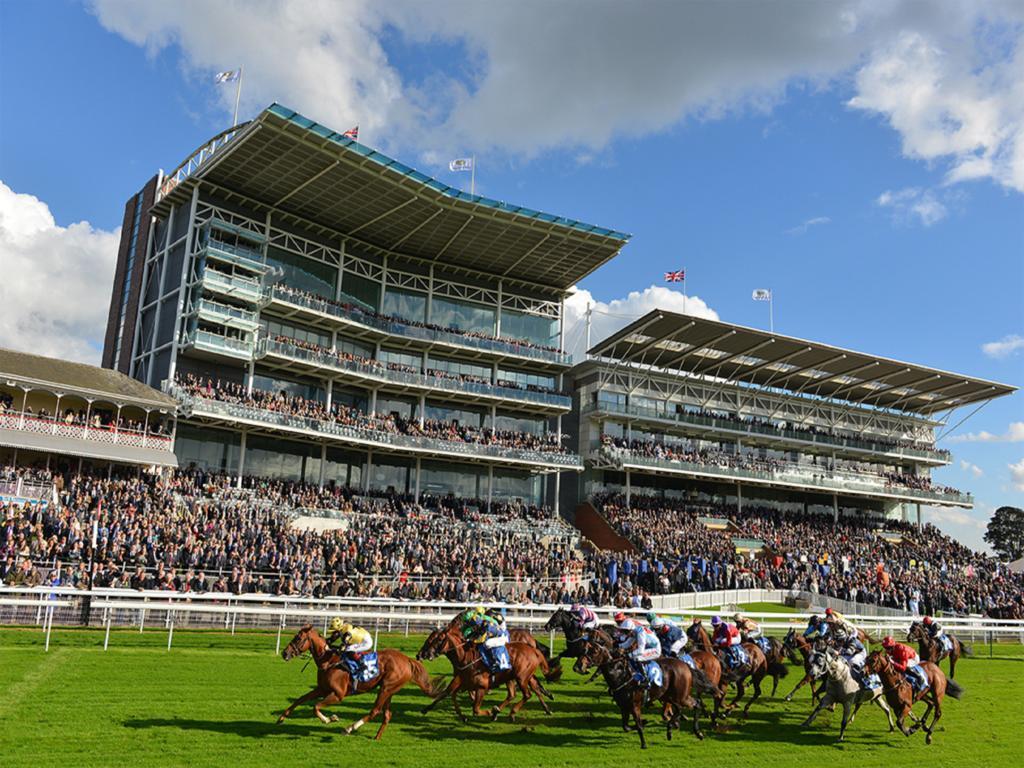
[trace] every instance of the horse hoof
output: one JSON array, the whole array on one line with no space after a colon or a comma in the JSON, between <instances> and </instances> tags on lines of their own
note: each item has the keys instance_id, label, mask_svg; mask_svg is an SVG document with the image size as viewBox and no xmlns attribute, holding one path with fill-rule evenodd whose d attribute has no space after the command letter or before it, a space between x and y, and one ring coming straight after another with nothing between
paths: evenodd
<instances>
[{"instance_id":1,"label":"horse hoof","mask_svg":"<svg viewBox=\"0 0 1024 768\"><path fill-rule=\"evenodd\" d=\"M339 718L338 717L337 715L332 715L330 718L330 722L332 723L337 722Z\"/></svg>"},{"instance_id":2,"label":"horse hoof","mask_svg":"<svg viewBox=\"0 0 1024 768\"><path fill-rule=\"evenodd\" d=\"M280 725L281 724L284 722L285 718L283 715L277 719L276 724Z\"/></svg>"},{"instance_id":3,"label":"horse hoof","mask_svg":"<svg viewBox=\"0 0 1024 768\"><path fill-rule=\"evenodd\" d=\"M351 727L346 727L344 730L345 735L350 735L354 732L353 731Z\"/></svg>"}]
</instances>

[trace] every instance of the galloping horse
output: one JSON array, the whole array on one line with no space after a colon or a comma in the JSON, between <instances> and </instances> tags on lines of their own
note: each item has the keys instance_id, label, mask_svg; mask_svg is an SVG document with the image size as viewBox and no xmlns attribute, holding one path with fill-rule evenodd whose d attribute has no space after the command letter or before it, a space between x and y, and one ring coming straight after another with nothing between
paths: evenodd
<instances>
[{"instance_id":1,"label":"galloping horse","mask_svg":"<svg viewBox=\"0 0 1024 768\"><path fill-rule=\"evenodd\" d=\"M805 673L794 689L783 699L787 702L791 701L798 690L805 685L811 684L812 703L819 701L819 692L813 684L816 678L810 664L811 657L814 651L812 644L803 635L798 633L795 628L791 628L783 639L783 646L792 662L802 664Z\"/></svg>"},{"instance_id":2,"label":"galloping horse","mask_svg":"<svg viewBox=\"0 0 1024 768\"><path fill-rule=\"evenodd\" d=\"M544 643L537 640L528 629L509 629L509 642L525 644L541 652L550 666L554 668L552 680L558 679L561 674L560 663L561 657L551 658L551 649ZM462 629L465 611L461 611L449 621L448 628Z\"/></svg>"},{"instance_id":3,"label":"galloping horse","mask_svg":"<svg viewBox=\"0 0 1024 768\"><path fill-rule=\"evenodd\" d=\"M946 693L956 699L960 699L965 690L952 679L948 679L936 664L922 661L921 665L928 679L928 688L922 691L914 691L913 687L894 666L888 656L878 650L870 654L865 665L865 672L878 674L883 684L887 702L895 714L897 725L905 736L909 736L921 727L926 733L926 743L931 744L933 731L937 722L941 717L941 702ZM913 703L926 698L927 708L920 721L912 712ZM909 716L916 724L908 730L903 721ZM927 718L934 708L934 717L929 725Z\"/></svg>"},{"instance_id":4,"label":"galloping horse","mask_svg":"<svg viewBox=\"0 0 1024 768\"><path fill-rule=\"evenodd\" d=\"M541 669L548 680L555 676L541 651L522 643L508 643L506 647L510 658L510 669L492 674L484 663L474 643L463 639L455 626L433 630L417 654L417 659L429 660L445 654L453 666L454 677L448 685L422 712L427 713L446 697L451 697L456 714L462 722L466 722L457 701L457 692L464 689L472 698L474 716L484 715L481 708L485 694L493 688L505 683L508 695L490 714L492 720L497 719L502 709L513 701L517 686L522 694L522 700L515 703L510 710L510 719L514 721L516 715L535 692L546 714L552 714L544 696L554 698L535 678L536 669Z\"/></svg>"},{"instance_id":5,"label":"galloping horse","mask_svg":"<svg viewBox=\"0 0 1024 768\"><path fill-rule=\"evenodd\" d=\"M566 635L566 648L552 661L559 662L564 658L580 658L586 642L589 639L606 648L613 648L613 642L611 636L603 630L596 628L587 633L582 630L579 623L572 613L560 607L551 617L545 625L544 630L550 632L560 630Z\"/></svg>"},{"instance_id":6,"label":"galloping horse","mask_svg":"<svg viewBox=\"0 0 1024 768\"><path fill-rule=\"evenodd\" d=\"M919 655L921 659L938 665L941 660L948 657L950 669L949 678L953 678L955 674L955 666L961 656L972 656L973 652L970 646L962 643L952 635L947 635L951 642L952 649L947 651L941 642L931 637L923 623L915 621L911 625L907 635L907 641L917 641L919 645Z\"/></svg>"},{"instance_id":7,"label":"galloping horse","mask_svg":"<svg viewBox=\"0 0 1024 768\"><path fill-rule=\"evenodd\" d=\"M351 693L364 693L380 686L371 712L344 730L349 735L383 711L383 719L374 739L380 740L392 716L390 705L393 695L412 680L424 693L432 697L437 695L437 689L430 679L427 670L419 661L413 660L396 650L386 649L378 652L379 675L370 681L359 682L353 692L350 673L342 666L338 666L340 658L311 624L305 624L282 651L282 658L287 661L309 651L317 667L317 684L313 689L296 700L284 710L277 722L281 723L291 714L296 706L314 699L319 699L314 705L314 713L324 723L336 721L337 716L327 717L320 708L339 703Z\"/></svg>"},{"instance_id":8,"label":"galloping horse","mask_svg":"<svg viewBox=\"0 0 1024 768\"><path fill-rule=\"evenodd\" d=\"M782 663L776 661L770 669L767 659L757 644L748 642L742 644L750 660L745 671L739 675L723 666L722 677L725 681L735 683L737 694L728 705L726 711L730 711L736 707L745 694L745 681L749 678L754 690L754 694L744 707L741 717L746 717L751 706L761 696L761 682L766 675L783 676L789 672ZM691 626L687 628L687 635L696 648L711 653L716 653L708 635L699 619L695 619Z\"/></svg>"},{"instance_id":9,"label":"galloping horse","mask_svg":"<svg viewBox=\"0 0 1024 768\"><path fill-rule=\"evenodd\" d=\"M662 671L662 685L649 688L650 699L661 701L666 718L667 739L671 740L673 727L678 727L682 709L693 710L693 733L699 739L705 738L699 726L700 715L705 710L699 694L715 695L716 690L700 670L693 670L686 664L676 659L663 657L656 660ZM585 641L584 649L574 666L575 671L585 674L591 666L597 667L603 675L614 700L619 707L624 731L630 730L629 719L631 715L643 749L647 748L642 717L643 691L634 681L634 674L628 659L618 651L614 651L590 641ZM692 695L692 691L697 691L697 699Z\"/></svg>"},{"instance_id":10,"label":"galloping horse","mask_svg":"<svg viewBox=\"0 0 1024 768\"><path fill-rule=\"evenodd\" d=\"M813 674L817 677L825 677L824 693L821 700L803 723L801 727L809 727L823 708L839 703L843 708L843 712L838 741L843 741L846 728L854 719L862 704L866 702L875 702L887 715L890 733L894 730L893 714L883 697L884 690L882 686L866 690L853 676L850 664L836 651L830 648L823 652L818 651L812 652L809 663Z\"/></svg>"}]
</instances>

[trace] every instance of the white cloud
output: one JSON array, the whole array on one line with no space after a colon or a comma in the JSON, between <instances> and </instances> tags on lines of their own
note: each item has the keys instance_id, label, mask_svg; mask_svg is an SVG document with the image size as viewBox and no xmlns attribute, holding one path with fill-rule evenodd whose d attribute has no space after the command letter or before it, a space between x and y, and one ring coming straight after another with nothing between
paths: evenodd
<instances>
[{"instance_id":1,"label":"white cloud","mask_svg":"<svg viewBox=\"0 0 1024 768\"><path fill-rule=\"evenodd\" d=\"M1007 432L1001 435L997 435L983 430L977 433L969 433L949 438L949 441L954 443L969 442L1020 442L1024 441L1024 422L1012 422L1009 426Z\"/></svg>"},{"instance_id":2,"label":"white cloud","mask_svg":"<svg viewBox=\"0 0 1024 768\"><path fill-rule=\"evenodd\" d=\"M982 477L984 473L982 469L976 465L965 460L961 460L960 465L963 470L972 474L976 478Z\"/></svg>"},{"instance_id":3,"label":"white cloud","mask_svg":"<svg viewBox=\"0 0 1024 768\"><path fill-rule=\"evenodd\" d=\"M90 363L98 363L108 310L120 231L109 232L94 229L86 221L63 227L57 225L47 205L32 195L16 193L0 180L0 262L3 266L3 277L0 281L0 339L4 345L24 351Z\"/></svg>"},{"instance_id":4,"label":"white cloud","mask_svg":"<svg viewBox=\"0 0 1024 768\"><path fill-rule=\"evenodd\" d=\"M990 26L977 17L959 33L952 30L945 37L930 36L916 30L902 31L896 39L878 47L855 77L858 94L849 101L849 106L882 115L901 136L904 156L920 159L948 162L947 182L952 182L988 177L1011 189L1024 192L1024 78L1020 77L1024 61L1024 26L1002 28Z\"/></svg>"},{"instance_id":5,"label":"white cloud","mask_svg":"<svg viewBox=\"0 0 1024 768\"><path fill-rule=\"evenodd\" d=\"M1015 489L1019 491L1024 491L1024 457L1020 461L1008 465L1010 472L1012 482Z\"/></svg>"},{"instance_id":6,"label":"white cloud","mask_svg":"<svg viewBox=\"0 0 1024 768\"><path fill-rule=\"evenodd\" d=\"M998 359L1006 358L1017 353L1024 349L1024 337L1016 334L1012 334L1004 337L998 341L990 342L983 344L981 348L984 354L990 357Z\"/></svg>"},{"instance_id":7,"label":"white cloud","mask_svg":"<svg viewBox=\"0 0 1024 768\"><path fill-rule=\"evenodd\" d=\"M979 501L974 510L926 506L922 507L922 521L934 524L947 534L966 545L978 551L988 551L988 546L983 537L989 520L994 511L992 506Z\"/></svg>"},{"instance_id":8,"label":"white cloud","mask_svg":"<svg viewBox=\"0 0 1024 768\"><path fill-rule=\"evenodd\" d=\"M891 211L895 222L910 222L915 220L926 227L930 226L943 218L947 215L947 208L939 201L931 190L923 190L919 188L911 187L896 191L886 190L876 200L876 204Z\"/></svg>"},{"instance_id":9,"label":"white cloud","mask_svg":"<svg viewBox=\"0 0 1024 768\"><path fill-rule=\"evenodd\" d=\"M827 224L831 222L831 218L826 216L821 216L808 219L796 226L786 231L787 234L794 235L803 235L810 229L813 227Z\"/></svg>"},{"instance_id":10,"label":"white cloud","mask_svg":"<svg viewBox=\"0 0 1024 768\"><path fill-rule=\"evenodd\" d=\"M720 317L699 296L688 296L664 286L652 285L643 290L630 292L626 297L612 300L608 302L596 301L590 291L577 289L565 302L565 329L566 351L572 353L576 362L583 361L587 349L586 340L586 315L588 306L592 307L591 324L591 346L621 329L634 320L654 309L661 309L716 320Z\"/></svg>"},{"instance_id":11,"label":"white cloud","mask_svg":"<svg viewBox=\"0 0 1024 768\"><path fill-rule=\"evenodd\" d=\"M456 0L434 3L307 0L135 2L127 0L93 0L94 13L106 28L154 53L171 48L197 82L209 82L218 70L245 64L244 113L278 100L340 130L357 121L367 143L394 151L399 147L443 161L451 151L494 150L529 156L554 148L573 148L581 159L615 139L664 131L688 119L715 119L738 110L769 110L792 87L827 87L854 74L856 90L851 106L883 116L901 136L907 156L950 164L949 181L988 176L1011 188L1024 189L1022 78L1016 76L1024 16L1019 5L983 1L943 5L941 11L916 2L871 3L863 1L702 4L655 1L642 4L565 0L555 4L532 0L503 4ZM234 88L216 91L224 112L230 114Z\"/></svg>"}]
</instances>

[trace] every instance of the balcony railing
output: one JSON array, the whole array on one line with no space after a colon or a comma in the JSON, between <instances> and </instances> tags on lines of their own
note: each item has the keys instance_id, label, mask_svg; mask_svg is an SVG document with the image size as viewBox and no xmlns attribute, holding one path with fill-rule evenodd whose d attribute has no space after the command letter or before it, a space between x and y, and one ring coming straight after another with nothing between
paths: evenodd
<instances>
[{"instance_id":1,"label":"balcony railing","mask_svg":"<svg viewBox=\"0 0 1024 768\"><path fill-rule=\"evenodd\" d=\"M262 299L264 294L261 285L258 281L224 274L208 267L203 271L202 282L203 287L213 292L227 295L253 303L259 303Z\"/></svg>"},{"instance_id":2,"label":"balcony railing","mask_svg":"<svg viewBox=\"0 0 1024 768\"><path fill-rule=\"evenodd\" d=\"M52 498L54 488L53 483L48 481L44 482L26 479L22 477L18 477L10 479L0 479L0 497L40 502L47 501Z\"/></svg>"},{"instance_id":3,"label":"balcony railing","mask_svg":"<svg viewBox=\"0 0 1024 768\"><path fill-rule=\"evenodd\" d=\"M936 490L923 490L897 485L887 485L881 476L876 482L860 474L835 471L830 472L817 467L801 467L795 466L769 471L697 463L636 455L625 451L603 448L600 454L620 466L624 464L734 479L746 479L781 484L794 484L838 491L852 491L898 497L909 497L935 501L945 501L969 505L973 504L972 495L963 493L947 493Z\"/></svg>"},{"instance_id":4,"label":"balcony railing","mask_svg":"<svg viewBox=\"0 0 1024 768\"><path fill-rule=\"evenodd\" d=\"M896 456L948 462L951 458L947 452L903 447L876 441L789 429L750 422L716 418L687 412L675 413L662 412L655 409L604 402L586 404L582 410L583 414L604 413L703 427L736 433L756 434L831 447L847 448Z\"/></svg>"},{"instance_id":5,"label":"balcony railing","mask_svg":"<svg viewBox=\"0 0 1024 768\"><path fill-rule=\"evenodd\" d=\"M294 294L276 287L269 291L270 302L282 302L314 311L346 322L362 325L387 334L420 340L431 343L437 343L521 357L542 362L568 366L572 365L572 357L568 353L542 349L513 341L482 338L450 331L433 329L372 315L353 306L344 306L321 299Z\"/></svg>"},{"instance_id":6,"label":"balcony railing","mask_svg":"<svg viewBox=\"0 0 1024 768\"><path fill-rule=\"evenodd\" d=\"M269 272L270 267L263 262L263 256L259 251L241 246L230 244L211 238L203 249L209 258L213 258L228 263L259 273Z\"/></svg>"},{"instance_id":7,"label":"balcony railing","mask_svg":"<svg viewBox=\"0 0 1024 768\"><path fill-rule=\"evenodd\" d=\"M566 409L571 408L571 399L566 395L499 386L470 381L464 381L388 368L382 364L374 365L352 360L346 360L329 353L322 353L271 339L260 339L257 348L257 358L268 355L275 355L341 371L345 371L394 383L403 384L425 389L518 401Z\"/></svg>"},{"instance_id":8,"label":"balcony railing","mask_svg":"<svg viewBox=\"0 0 1024 768\"><path fill-rule=\"evenodd\" d=\"M252 331L259 327L259 322L256 313L208 299L200 299L195 306L201 316L232 326L246 329Z\"/></svg>"},{"instance_id":9,"label":"balcony railing","mask_svg":"<svg viewBox=\"0 0 1024 768\"><path fill-rule=\"evenodd\" d=\"M150 434L141 430L78 424L69 424L62 420L45 418L8 412L0 415L0 428L40 434L46 434L101 443L165 450L171 450L171 437Z\"/></svg>"},{"instance_id":10,"label":"balcony railing","mask_svg":"<svg viewBox=\"0 0 1024 768\"><path fill-rule=\"evenodd\" d=\"M254 346L252 342L228 337L207 331L197 329L186 334L182 342L184 346L190 346L240 359L248 360L252 359Z\"/></svg>"},{"instance_id":11,"label":"balcony railing","mask_svg":"<svg viewBox=\"0 0 1024 768\"><path fill-rule=\"evenodd\" d=\"M157 201L161 199L172 192L179 184L187 179L201 167L204 163L215 155L221 148L227 144L249 123L246 122L223 131L199 148L170 174L163 181L158 192Z\"/></svg>"},{"instance_id":12,"label":"balcony railing","mask_svg":"<svg viewBox=\"0 0 1024 768\"><path fill-rule=\"evenodd\" d=\"M166 391L180 401L188 412L259 422L268 426L303 432L317 438L332 438L342 441L355 441L389 448L428 451L435 454L523 462L576 470L582 470L582 459L577 455L509 448L502 446L457 442L421 436L406 435L271 411L243 404L227 403L195 396L174 385L167 385Z\"/></svg>"}]
</instances>

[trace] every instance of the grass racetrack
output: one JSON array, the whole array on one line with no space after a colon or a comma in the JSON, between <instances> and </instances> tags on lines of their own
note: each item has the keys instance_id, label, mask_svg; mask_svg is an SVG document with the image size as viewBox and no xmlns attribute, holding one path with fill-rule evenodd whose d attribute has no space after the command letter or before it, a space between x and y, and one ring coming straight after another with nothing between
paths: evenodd
<instances>
[{"instance_id":1,"label":"grass racetrack","mask_svg":"<svg viewBox=\"0 0 1024 768\"><path fill-rule=\"evenodd\" d=\"M349 698L333 710L340 722L323 726L305 706L281 726L274 724L278 713L313 684L316 670L299 659L286 663L274 654L274 635L176 631L172 651L167 652L164 632L113 631L108 652L104 652L102 631L55 628L50 653L42 652L42 633L36 628L0 630L0 767L219 766L407 765L411 766L468 765L622 765L639 758L650 764L667 760L746 766L842 764L859 768L919 766L1021 766L1020 738L1024 732L1024 647L998 644L990 660L988 646L977 647L978 658L962 660L957 679L967 690L962 701L947 699L933 745L926 746L921 732L910 738L887 732L883 713L875 707L862 709L843 744L837 744L839 714L823 713L809 730L798 726L811 708L806 688L788 705L780 699L800 679L797 667L780 684L778 698L758 701L744 725L730 720L726 730L712 734L705 721L706 740L699 743L685 728L668 743L655 708L648 709L649 750L641 754L636 733L622 733L616 710L599 681L588 686L566 665L563 681L549 686L556 696L550 718L531 700L516 723L480 721L461 726L446 703L425 717L419 710L429 700L412 685L395 698L392 722L380 743L373 741L376 722L348 737L340 729L368 712L373 700L368 694ZM380 647L396 647L414 656L423 637L381 636ZM443 658L427 665L432 674L450 674L450 664ZM500 695L492 692L487 702L496 704Z\"/></svg>"}]
</instances>

